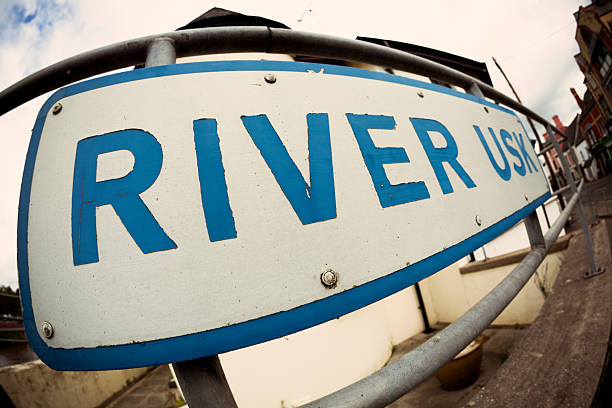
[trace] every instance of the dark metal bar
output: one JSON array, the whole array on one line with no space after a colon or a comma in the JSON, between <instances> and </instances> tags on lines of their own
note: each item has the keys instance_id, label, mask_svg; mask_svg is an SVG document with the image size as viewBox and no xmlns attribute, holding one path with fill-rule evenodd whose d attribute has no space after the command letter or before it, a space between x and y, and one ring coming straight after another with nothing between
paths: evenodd
<instances>
[{"instance_id":1,"label":"dark metal bar","mask_svg":"<svg viewBox=\"0 0 612 408\"><path fill-rule=\"evenodd\" d=\"M173 369L187 403L190 407L197 408L203 407L210 408L237 408L237 406L217 355L206 357L172 364Z\"/></svg>"},{"instance_id":2,"label":"dark metal bar","mask_svg":"<svg viewBox=\"0 0 612 408\"><path fill-rule=\"evenodd\" d=\"M532 249L539 248L544 248L546 244L541 228L537 214L535 211L534 211L525 218L524 222L530 243Z\"/></svg>"},{"instance_id":3,"label":"dark metal bar","mask_svg":"<svg viewBox=\"0 0 612 408\"><path fill-rule=\"evenodd\" d=\"M423 319L424 325L424 333L429 333L433 331L433 330L430 325L425 305L420 287L419 283L418 282L414 284L414 286L417 297L420 312Z\"/></svg>"}]
</instances>

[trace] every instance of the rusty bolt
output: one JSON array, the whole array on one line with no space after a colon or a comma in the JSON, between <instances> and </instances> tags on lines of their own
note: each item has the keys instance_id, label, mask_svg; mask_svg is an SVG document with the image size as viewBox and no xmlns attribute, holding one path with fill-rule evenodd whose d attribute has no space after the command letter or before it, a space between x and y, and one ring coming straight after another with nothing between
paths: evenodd
<instances>
[{"instance_id":1,"label":"rusty bolt","mask_svg":"<svg viewBox=\"0 0 612 408\"><path fill-rule=\"evenodd\" d=\"M329 269L322 273L320 278L322 283L325 287L331 288L335 286L338 280L338 274L334 271L331 269Z\"/></svg>"},{"instance_id":2,"label":"rusty bolt","mask_svg":"<svg viewBox=\"0 0 612 408\"><path fill-rule=\"evenodd\" d=\"M49 339L53 337L54 333L54 329L50 322L46 321L44 321L42 325L42 331L44 336Z\"/></svg>"}]
</instances>

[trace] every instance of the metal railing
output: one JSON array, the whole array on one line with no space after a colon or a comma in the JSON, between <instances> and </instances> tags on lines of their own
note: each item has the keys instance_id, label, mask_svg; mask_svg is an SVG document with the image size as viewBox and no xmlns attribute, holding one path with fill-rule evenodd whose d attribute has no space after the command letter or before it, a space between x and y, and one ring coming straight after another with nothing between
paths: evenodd
<instances>
[{"instance_id":1,"label":"metal railing","mask_svg":"<svg viewBox=\"0 0 612 408\"><path fill-rule=\"evenodd\" d=\"M442 65L408 53L366 42L292 30L262 27L222 27L186 30L155 35L122 42L83 53L54 64L23 79L0 93L0 115L46 92L91 76L144 63L148 66L172 64L179 58L197 55L249 52L260 52L318 57L360 62L413 73L438 80L462 88L468 93L481 98L489 98L531 118L545 127L549 135L556 133L565 137L562 132L536 113L490 86L472 77ZM595 265L589 232L580 198L581 185L577 186L556 137L551 137L552 143L562 163L564 172L573 194L565 209L544 236L535 211L524 219L532 250L500 284L456 321L399 360L355 383L316 401L309 403L303 407L383 407L399 398L429 377L480 334L502 311L531 277L564 227L573 208L577 206L585 236L590 267L586 277L602 273ZM216 407L236 406L216 355L185 362L173 363L173 368L191 407L207 406Z\"/></svg>"},{"instance_id":2,"label":"metal railing","mask_svg":"<svg viewBox=\"0 0 612 408\"><path fill-rule=\"evenodd\" d=\"M0 344L13 343L27 343L24 326L23 325L23 319L19 312L20 304L20 296L16 294L0 292L0 299L4 304L5 308L12 310L16 314L10 313L0 316ZM5 305L8 301L9 305ZM10 303L14 304L11 307Z\"/></svg>"}]
</instances>

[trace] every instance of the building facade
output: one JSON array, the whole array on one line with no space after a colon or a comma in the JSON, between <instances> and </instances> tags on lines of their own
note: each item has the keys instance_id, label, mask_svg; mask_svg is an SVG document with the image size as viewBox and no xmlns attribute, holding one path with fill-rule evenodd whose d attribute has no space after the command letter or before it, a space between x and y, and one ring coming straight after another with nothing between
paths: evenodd
<instances>
[{"instance_id":1,"label":"building facade","mask_svg":"<svg viewBox=\"0 0 612 408\"><path fill-rule=\"evenodd\" d=\"M612 137L609 132L612 125L612 54L612 2L599 0L586 7L580 7L574 15L577 25L575 38L578 44L580 52L574 57L585 78L584 82L587 88L579 121L579 127L583 134L588 148L596 162L602 174L608 174L612 172Z\"/></svg>"}]
</instances>

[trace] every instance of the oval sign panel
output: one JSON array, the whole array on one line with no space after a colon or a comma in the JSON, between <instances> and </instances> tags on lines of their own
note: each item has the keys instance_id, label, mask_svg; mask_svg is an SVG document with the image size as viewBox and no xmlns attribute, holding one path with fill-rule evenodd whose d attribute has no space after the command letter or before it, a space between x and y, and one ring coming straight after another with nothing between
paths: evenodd
<instances>
[{"instance_id":1,"label":"oval sign panel","mask_svg":"<svg viewBox=\"0 0 612 408\"><path fill-rule=\"evenodd\" d=\"M56 92L41 109L34 128L25 167L19 214L18 261L27 334L37 354L52 368L67 370L115 369L179 361L245 347L307 328L363 307L408 286L449 265L511 227L549 197L548 182L518 117L507 109L454 90L393 75L345 67L287 62L228 61L174 65L136 70L80 82Z\"/></svg>"}]
</instances>

